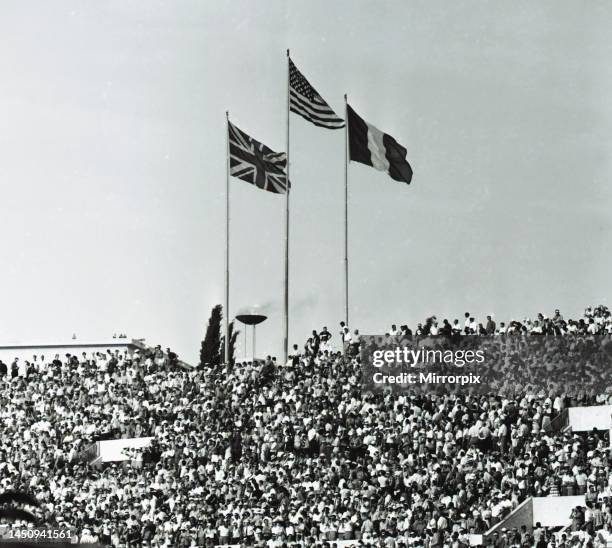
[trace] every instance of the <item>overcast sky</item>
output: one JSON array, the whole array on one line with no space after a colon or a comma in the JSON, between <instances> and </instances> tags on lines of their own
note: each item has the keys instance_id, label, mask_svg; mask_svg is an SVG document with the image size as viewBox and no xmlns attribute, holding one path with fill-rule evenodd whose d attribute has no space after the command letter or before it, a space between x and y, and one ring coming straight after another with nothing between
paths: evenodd
<instances>
[{"instance_id":1,"label":"overcast sky","mask_svg":"<svg viewBox=\"0 0 612 548\"><path fill-rule=\"evenodd\" d=\"M75 332L80 339L105 338L119 331L176 349L188 361L195 360L211 306L223 301L225 146L225 109L238 126L275 150L285 150L286 50L325 99L341 114L345 91L357 113L405 145L415 174L409 187L359 163L350 166L351 325L366 333L383 332L393 322L414 324L432 313L452 319L468 311L505 320L561 309L567 315L578 314L586 305L610 304L612 285L612 3L604 1L475 2L373 1L40 1L4 0L0 8L0 217L3 227L0 279L0 341L66 340ZM302 344L309 330L327 325L335 334L343 313L343 132L319 129L293 114L291 121L292 206L291 233L291 341ZM261 304L271 317L258 331L259 353L280 353L282 347L283 197L264 192L238 180L231 180L231 315L246 305Z\"/></svg>"}]
</instances>

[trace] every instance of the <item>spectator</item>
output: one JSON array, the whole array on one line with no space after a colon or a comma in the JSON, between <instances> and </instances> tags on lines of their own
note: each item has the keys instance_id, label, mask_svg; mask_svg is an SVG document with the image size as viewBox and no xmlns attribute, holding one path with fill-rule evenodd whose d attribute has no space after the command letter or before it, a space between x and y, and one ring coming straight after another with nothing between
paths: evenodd
<instances>
[{"instance_id":1,"label":"spectator","mask_svg":"<svg viewBox=\"0 0 612 548\"><path fill-rule=\"evenodd\" d=\"M504 382L501 389L484 394L419 392L375 395L362 389L358 351L362 336L342 325L344 347L333 349L326 327L312 340L307 353L301 354L296 344L287 366L277 367L273 358L203 370L182 370L170 351L158 347L130 355L119 351L31 360L26 374L0 377L0 429L5 443L0 446L0 483L3 490L26 490L37 494L42 522L65 521L73 530L116 546L213 546L220 543L305 547L358 538L363 546L468 546L467 533L485 533L528 497L585 492L586 508L574 510L565 544L607 542L611 530L609 433L600 431L577 434L553 427L569 406L610 404L611 373L608 355L590 332L605 336L612 320L606 307L595 307L570 331L563 319L512 321L503 336L490 336L488 320L483 344ZM152 435L154 442L148 449L130 452L128 461L98 470L90 468L83 455L96 439ZM537 526L531 535L525 530L502 531L493 542L497 546L549 546L554 532ZM433 315L413 333L403 324L396 336L416 341L426 331L430 337L437 321ZM545 390L534 391L526 380L540 366L550 378ZM462 328L443 320L438 337L458 336ZM476 319L467 312L469 340L476 340Z\"/></svg>"}]
</instances>

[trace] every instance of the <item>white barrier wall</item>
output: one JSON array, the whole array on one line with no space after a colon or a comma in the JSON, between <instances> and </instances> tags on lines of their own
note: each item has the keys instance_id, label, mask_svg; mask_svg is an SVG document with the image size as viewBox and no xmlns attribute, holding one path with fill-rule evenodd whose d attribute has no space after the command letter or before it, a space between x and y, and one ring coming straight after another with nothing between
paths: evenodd
<instances>
[{"instance_id":1,"label":"white barrier wall","mask_svg":"<svg viewBox=\"0 0 612 548\"><path fill-rule=\"evenodd\" d=\"M95 341L85 341L73 340L64 343L40 342L28 344L4 344L0 345L0 360L4 362L9 368L15 358L19 358L19 362L32 361L35 354L39 360L43 355L47 363L53 360L55 355L59 355L60 359L64 359L67 354L75 355L80 358L83 352L89 357L98 352L105 353L109 350L114 353L117 349L122 353L126 350L130 355L136 350L140 348L141 344L130 339L111 339L97 342Z\"/></svg>"},{"instance_id":2,"label":"white barrier wall","mask_svg":"<svg viewBox=\"0 0 612 548\"><path fill-rule=\"evenodd\" d=\"M533 524L540 522L542 526L549 527L556 527L569 525L571 522L570 516L572 509L578 506L585 506L585 498L583 494L578 496L542 497L533 497Z\"/></svg>"},{"instance_id":3,"label":"white barrier wall","mask_svg":"<svg viewBox=\"0 0 612 548\"><path fill-rule=\"evenodd\" d=\"M601 405L603 406L573 407L568 409L568 413L569 425L574 432L590 431L594 428L601 430L609 430L612 426L612 405Z\"/></svg>"},{"instance_id":4,"label":"white barrier wall","mask_svg":"<svg viewBox=\"0 0 612 548\"><path fill-rule=\"evenodd\" d=\"M98 442L98 453L97 462L117 462L129 460L129 457L122 452L125 448L133 449L147 447L153 439L153 437L143 437L141 438L131 438L112 440L107 440Z\"/></svg>"},{"instance_id":5,"label":"white barrier wall","mask_svg":"<svg viewBox=\"0 0 612 548\"><path fill-rule=\"evenodd\" d=\"M72 340L68 342L40 342L28 344L0 344L0 361L4 362L9 369L14 360L18 357L19 363L23 365L26 361L33 361L33 356L37 356L37 360L40 364L41 356L45 357L44 363L49 364L57 354L63 362L67 353L81 358L83 352L89 360L96 352L105 354L109 351L114 354L117 350L120 354L127 353L130 357L137 351L141 352L152 349L144 343L145 339L114 338L100 341ZM185 369L194 369L191 365L179 360L178 365Z\"/></svg>"}]
</instances>

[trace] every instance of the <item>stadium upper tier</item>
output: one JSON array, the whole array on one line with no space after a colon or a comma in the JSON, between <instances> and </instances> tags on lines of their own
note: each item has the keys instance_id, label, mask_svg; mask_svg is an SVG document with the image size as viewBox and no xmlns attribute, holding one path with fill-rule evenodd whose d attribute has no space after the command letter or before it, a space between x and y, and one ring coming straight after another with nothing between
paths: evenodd
<instances>
[{"instance_id":1,"label":"stadium upper tier","mask_svg":"<svg viewBox=\"0 0 612 548\"><path fill-rule=\"evenodd\" d=\"M591 540L612 528L611 489L609 434L606 429L573 433L562 419L568 407L611 404L612 367L604 352L594 362L591 355L577 354L573 363L581 376L580 385L553 378L544 391L532 392L524 384L511 396L496 392L475 395L413 393L374 394L362 389L354 330L346 342L324 330L313 335L303 350L295 350L287 364L278 364L272 359L188 370L178 367L176 356L156 348L131 354L121 349L52 358L15 371L10 362L0 380L0 489L32 492L42 504L37 515L47 522L69 527L86 537L117 546L138 545L185 547L233 543L251 546L321 546L334 540L358 539L365 546L464 546L469 534L484 534L530 496L584 495L588 508L566 517L570 529ZM98 439L153 437L148 448L130 450L130 461L92 469L82 455ZM541 546L549 531L540 528L500 532L507 546ZM510 376L516 363L508 359L504 333L494 354ZM608 330L611 316L600 307L592 322ZM576 322L588 326L570 338L588 340L590 321ZM519 347L519 359L530 362L530 345Z\"/></svg>"}]
</instances>

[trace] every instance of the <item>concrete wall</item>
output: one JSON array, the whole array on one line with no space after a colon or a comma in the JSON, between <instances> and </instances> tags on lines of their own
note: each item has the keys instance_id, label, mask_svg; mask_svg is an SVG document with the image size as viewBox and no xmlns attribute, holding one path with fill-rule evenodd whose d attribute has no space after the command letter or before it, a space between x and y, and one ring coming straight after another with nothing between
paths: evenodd
<instances>
[{"instance_id":1,"label":"concrete wall","mask_svg":"<svg viewBox=\"0 0 612 548\"><path fill-rule=\"evenodd\" d=\"M123 352L127 350L129 354L133 353L138 348L140 343L127 339L109 339L111 340L93 341L86 341L72 340L68 342L47 343L43 342L39 342L23 344L6 344L0 345L0 359L9 366L13 362L16 357L22 362L26 360L32 361L34 355L38 356L39 361L44 354L46 364L51 362L57 353L63 361L66 354L76 355L80 357L83 352L89 356L98 352L105 353L107 350Z\"/></svg>"},{"instance_id":2,"label":"concrete wall","mask_svg":"<svg viewBox=\"0 0 612 548\"><path fill-rule=\"evenodd\" d=\"M505 518L489 529L483 536L483 542L488 541L496 532L501 533L502 528L510 529L515 528L520 529L521 526L525 525L529 531L531 530L534 522L533 515L533 509L532 498L528 498L520 504Z\"/></svg>"},{"instance_id":3,"label":"concrete wall","mask_svg":"<svg viewBox=\"0 0 612 548\"><path fill-rule=\"evenodd\" d=\"M565 526L571 523L570 515L573 508L577 506L585 506L585 498L583 494L578 496L546 497L533 497L533 523L539 522L546 527L552 527Z\"/></svg>"},{"instance_id":4,"label":"concrete wall","mask_svg":"<svg viewBox=\"0 0 612 548\"><path fill-rule=\"evenodd\" d=\"M67 342L41 342L22 344L0 344L0 360L10 367L15 358L19 358L19 362L32 361L35 354L39 361L43 355L45 359L44 363L49 364L57 354L63 362L66 354L75 355L80 358L84 351L88 358L97 353L105 353L109 350L114 353L116 351L123 353L127 351L128 355L132 355L136 350L143 351L152 348L145 344L145 339L118 338L98 341L74 340ZM179 360L177 366L187 369L193 369L192 365Z\"/></svg>"},{"instance_id":5,"label":"concrete wall","mask_svg":"<svg viewBox=\"0 0 612 548\"><path fill-rule=\"evenodd\" d=\"M601 406L577 407L569 408L569 425L574 432L589 431L595 428L599 430L609 430L612 426L612 405L603 405Z\"/></svg>"},{"instance_id":6,"label":"concrete wall","mask_svg":"<svg viewBox=\"0 0 612 548\"><path fill-rule=\"evenodd\" d=\"M581 496L547 497L530 497L524 501L504 519L491 528L484 536L484 541L488 541L496 532L500 533L502 528L509 529L515 528L520 529L524 524L530 531L536 523L540 522L542 526L553 527L566 526L571 523L570 516L572 509L577 506L585 506L585 498L582 494Z\"/></svg>"},{"instance_id":7,"label":"concrete wall","mask_svg":"<svg viewBox=\"0 0 612 548\"><path fill-rule=\"evenodd\" d=\"M150 444L154 437L143 437L141 438L129 438L113 440L107 440L96 442L97 456L96 454L95 464L107 462L119 462L129 460L131 459L123 453L123 449L134 449L146 447Z\"/></svg>"}]
</instances>

